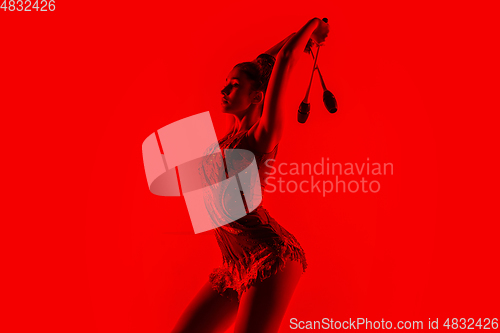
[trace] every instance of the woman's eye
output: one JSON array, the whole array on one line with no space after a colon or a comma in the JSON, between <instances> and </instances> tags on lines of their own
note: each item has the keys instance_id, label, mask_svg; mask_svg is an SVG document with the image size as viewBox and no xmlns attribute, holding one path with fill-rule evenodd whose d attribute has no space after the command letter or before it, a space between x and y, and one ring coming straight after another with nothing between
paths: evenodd
<instances>
[{"instance_id":1,"label":"woman's eye","mask_svg":"<svg viewBox=\"0 0 500 333\"><path fill-rule=\"evenodd\" d=\"M228 85L224 85L223 86L221 89L222 90L228 89L227 88L229 85L230 88L237 87L240 85L237 83L232 83Z\"/></svg>"}]
</instances>

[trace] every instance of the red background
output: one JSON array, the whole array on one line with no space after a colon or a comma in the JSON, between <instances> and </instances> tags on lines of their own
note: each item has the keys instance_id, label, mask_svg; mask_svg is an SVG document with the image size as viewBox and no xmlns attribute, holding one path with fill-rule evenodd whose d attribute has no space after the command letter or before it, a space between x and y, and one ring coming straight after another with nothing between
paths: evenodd
<instances>
[{"instance_id":1,"label":"red background","mask_svg":"<svg viewBox=\"0 0 500 333\"><path fill-rule=\"evenodd\" d=\"M307 86L312 60L304 54L290 86L288 127L278 155L278 162L319 162L322 157L341 163L365 162L394 163L394 175L373 177L381 182L380 193L298 194L267 194L267 208L277 220L297 237L305 250L309 264L285 316L281 332L289 332L288 321L293 317L303 320L366 318L373 320L419 320L457 318L499 317L498 230L498 78L498 10L484 1L462 6L454 2L333 2L329 1L283 2L188 2L138 1L72 2L56 0L56 12L21 13L0 11L2 41L0 90L2 117L4 201L2 230L2 295L4 332L169 332L180 313L222 258L212 233L193 235L184 199L159 197L149 193L142 163L141 144L153 131L184 117L209 110L219 136L223 135L227 118L219 112L220 90L227 74L236 62L248 61L298 29L312 17L329 17L332 30L318 62L328 87L336 95L340 110L332 116L322 107L320 82L315 78L311 99L312 113L306 125L296 123L296 110Z\"/></svg>"}]
</instances>

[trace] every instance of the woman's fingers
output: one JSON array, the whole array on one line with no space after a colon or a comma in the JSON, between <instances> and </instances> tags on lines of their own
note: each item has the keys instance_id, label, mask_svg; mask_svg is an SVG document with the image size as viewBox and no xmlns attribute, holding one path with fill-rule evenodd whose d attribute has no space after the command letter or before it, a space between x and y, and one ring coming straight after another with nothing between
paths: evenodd
<instances>
[{"instance_id":1,"label":"woman's fingers","mask_svg":"<svg viewBox=\"0 0 500 333\"><path fill-rule=\"evenodd\" d=\"M330 30L330 25L324 21L328 21L326 20L321 20L318 26L313 33L311 37L314 41L316 45L320 46L324 45L325 42Z\"/></svg>"}]
</instances>

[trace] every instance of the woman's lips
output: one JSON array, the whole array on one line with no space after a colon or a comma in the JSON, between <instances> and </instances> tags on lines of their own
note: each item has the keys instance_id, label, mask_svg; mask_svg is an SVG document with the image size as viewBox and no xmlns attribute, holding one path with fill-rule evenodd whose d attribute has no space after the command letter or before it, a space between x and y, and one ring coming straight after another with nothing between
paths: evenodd
<instances>
[{"instance_id":1,"label":"woman's lips","mask_svg":"<svg viewBox=\"0 0 500 333\"><path fill-rule=\"evenodd\" d=\"M222 105L223 104L229 104L229 101L227 99L223 98L221 100Z\"/></svg>"}]
</instances>

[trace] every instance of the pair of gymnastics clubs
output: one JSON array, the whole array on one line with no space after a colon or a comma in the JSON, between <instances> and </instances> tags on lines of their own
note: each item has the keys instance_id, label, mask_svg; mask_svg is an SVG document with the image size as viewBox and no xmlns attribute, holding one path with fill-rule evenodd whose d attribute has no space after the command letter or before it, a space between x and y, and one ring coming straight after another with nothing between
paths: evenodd
<instances>
[{"instance_id":1,"label":"pair of gymnastics clubs","mask_svg":"<svg viewBox=\"0 0 500 333\"><path fill-rule=\"evenodd\" d=\"M318 44L318 47L315 58L311 49L309 51L314 60L313 70L311 76L310 82L304 98L299 107L298 114L298 120L300 123L304 123L307 121L310 111L310 104L308 100L313 78L314 77L314 73L317 69L323 90L323 102L327 110L331 113L335 113L337 110L337 102L332 92L327 89L324 81L318 66L317 65L317 61L319 53L320 46ZM322 20L326 23L329 21L325 18Z\"/></svg>"}]
</instances>

